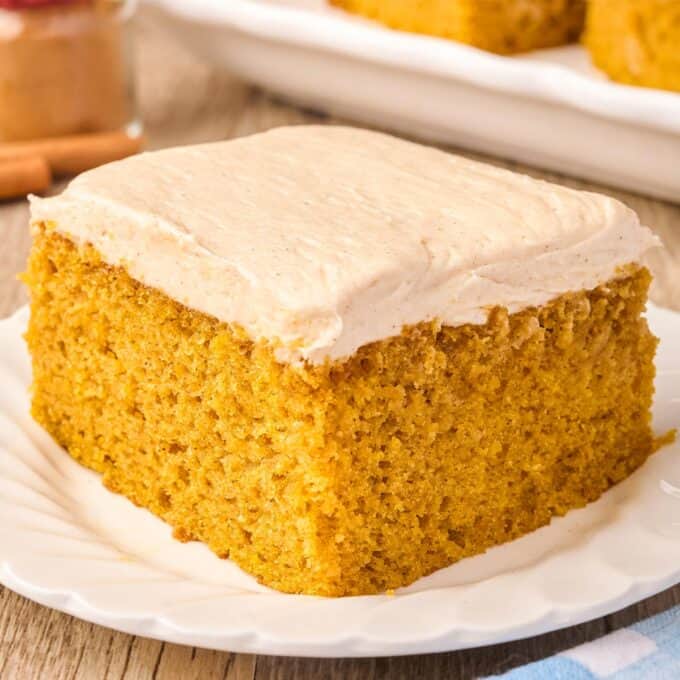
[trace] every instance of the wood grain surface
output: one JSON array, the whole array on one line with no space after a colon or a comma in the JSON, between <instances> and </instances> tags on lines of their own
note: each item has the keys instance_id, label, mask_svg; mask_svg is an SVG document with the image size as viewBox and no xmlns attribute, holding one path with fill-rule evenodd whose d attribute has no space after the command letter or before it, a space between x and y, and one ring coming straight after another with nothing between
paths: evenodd
<instances>
[{"instance_id":1,"label":"wood grain surface","mask_svg":"<svg viewBox=\"0 0 680 680\"><path fill-rule=\"evenodd\" d=\"M530 639L490 647L444 654L376 659L348 659L330 660L287 658L222 653L159 642L115 632L42 607L0 587L0 679L68 679L145 680L155 678L247 680L334 679L363 680L421 678L456 680L498 673L589 640L680 603L680 585L667 591L612 615L581 625ZM153 148L235 137L276 126L307 122L346 123L289 106L198 61L141 16L138 23L138 64L140 105ZM662 202L520 167L522 171L577 187L594 188L622 199L640 214L644 222L662 236L666 246L649 260L656 278L652 296L658 303L680 310L680 207ZM26 202L0 203L0 318L8 314L25 302L27 296L15 277L23 268L29 244ZM485 159L517 169L517 164Z\"/></svg>"}]
</instances>

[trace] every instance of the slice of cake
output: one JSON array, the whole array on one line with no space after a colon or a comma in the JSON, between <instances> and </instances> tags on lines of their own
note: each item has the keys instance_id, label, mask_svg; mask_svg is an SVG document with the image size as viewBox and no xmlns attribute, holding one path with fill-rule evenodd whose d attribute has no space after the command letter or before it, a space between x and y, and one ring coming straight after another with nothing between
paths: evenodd
<instances>
[{"instance_id":1,"label":"slice of cake","mask_svg":"<svg viewBox=\"0 0 680 680\"><path fill-rule=\"evenodd\" d=\"M505 0L501 3L494 0L421 0L417 2L410 0L330 0L331 4L378 21L396 29L448 38L490 51L502 54L511 54L539 48L560 45L577 40L583 27L586 0Z\"/></svg>"},{"instance_id":2,"label":"slice of cake","mask_svg":"<svg viewBox=\"0 0 680 680\"><path fill-rule=\"evenodd\" d=\"M584 37L585 44L589 50L594 64L605 72L614 80L629 84L680 91L680 0L589 0L586 31Z\"/></svg>"},{"instance_id":3,"label":"slice of cake","mask_svg":"<svg viewBox=\"0 0 680 680\"><path fill-rule=\"evenodd\" d=\"M292 127L234 141L148 153L99 168L77 177L60 197L32 200L34 243L26 276L31 293L31 320L27 337L33 361L33 415L73 457L103 475L104 484L171 523L179 540L202 540L220 556L231 558L265 584L284 591L335 596L377 592L407 584L439 568L530 531L596 498L643 463L655 447L650 424L655 343L643 317L649 275L639 259L657 240L624 205L608 197L567 189L373 132L337 127Z\"/></svg>"}]
</instances>

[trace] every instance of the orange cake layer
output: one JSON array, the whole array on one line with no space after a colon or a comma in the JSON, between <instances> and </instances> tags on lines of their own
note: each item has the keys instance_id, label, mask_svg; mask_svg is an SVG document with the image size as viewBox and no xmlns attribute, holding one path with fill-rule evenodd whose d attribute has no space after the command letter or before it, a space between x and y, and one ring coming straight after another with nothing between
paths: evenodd
<instances>
[{"instance_id":1,"label":"orange cake layer","mask_svg":"<svg viewBox=\"0 0 680 680\"><path fill-rule=\"evenodd\" d=\"M131 277L122 267L106 265L92 246L79 245L38 224L26 278L31 291L31 319L27 339L33 359L33 415L76 460L102 474L106 485L169 522L181 540L202 540L220 556L231 558L265 584L283 591L334 596L377 592L411 583L420 576L528 532L595 499L642 464L655 448L650 423L656 342L642 317L650 275L634 264L595 289L568 292L543 305L511 314L497 306L485 323L451 327L432 320L407 327L398 335L362 346L349 357L316 364L279 362L272 342L253 339L238 326L191 309Z\"/></svg>"},{"instance_id":2,"label":"orange cake layer","mask_svg":"<svg viewBox=\"0 0 680 680\"><path fill-rule=\"evenodd\" d=\"M363 15L397 29L448 38L490 51L503 54L516 53L539 48L560 45L577 40L582 30L585 10L585 0L447 0L421 0L417 3L410 0L329 0L332 4L354 13Z\"/></svg>"},{"instance_id":3,"label":"orange cake layer","mask_svg":"<svg viewBox=\"0 0 680 680\"><path fill-rule=\"evenodd\" d=\"M680 91L680 2L676 0L589 0L586 28L584 41L596 66L604 71L614 80L628 84Z\"/></svg>"}]
</instances>

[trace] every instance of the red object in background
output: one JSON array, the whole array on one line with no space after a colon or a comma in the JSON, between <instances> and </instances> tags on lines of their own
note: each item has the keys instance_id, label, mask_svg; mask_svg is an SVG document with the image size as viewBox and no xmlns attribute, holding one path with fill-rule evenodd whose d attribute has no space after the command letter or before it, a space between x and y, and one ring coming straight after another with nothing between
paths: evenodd
<instances>
[{"instance_id":1,"label":"red object in background","mask_svg":"<svg viewBox=\"0 0 680 680\"><path fill-rule=\"evenodd\" d=\"M73 4L78 3L83 3L84 0L0 0L0 8L15 10L35 8L53 5Z\"/></svg>"}]
</instances>

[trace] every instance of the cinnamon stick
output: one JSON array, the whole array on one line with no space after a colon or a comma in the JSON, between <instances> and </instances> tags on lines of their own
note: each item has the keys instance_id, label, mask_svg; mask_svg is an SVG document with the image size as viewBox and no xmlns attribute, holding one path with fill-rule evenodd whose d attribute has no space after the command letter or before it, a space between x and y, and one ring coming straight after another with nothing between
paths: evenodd
<instances>
[{"instance_id":1,"label":"cinnamon stick","mask_svg":"<svg viewBox=\"0 0 680 680\"><path fill-rule=\"evenodd\" d=\"M24 196L29 193L38 193L44 191L50 186L52 179L49 165L44 158L35 155L3 159L5 160L0 160L0 200L2 200Z\"/></svg>"},{"instance_id":2,"label":"cinnamon stick","mask_svg":"<svg viewBox=\"0 0 680 680\"><path fill-rule=\"evenodd\" d=\"M0 162L21 157L29 157L42 156L47 162L55 176L73 175L109 162L121 159L139 152L143 146L144 141L142 137L131 137L126 132L110 132L74 135L40 139L22 142L0 143Z\"/></svg>"}]
</instances>

